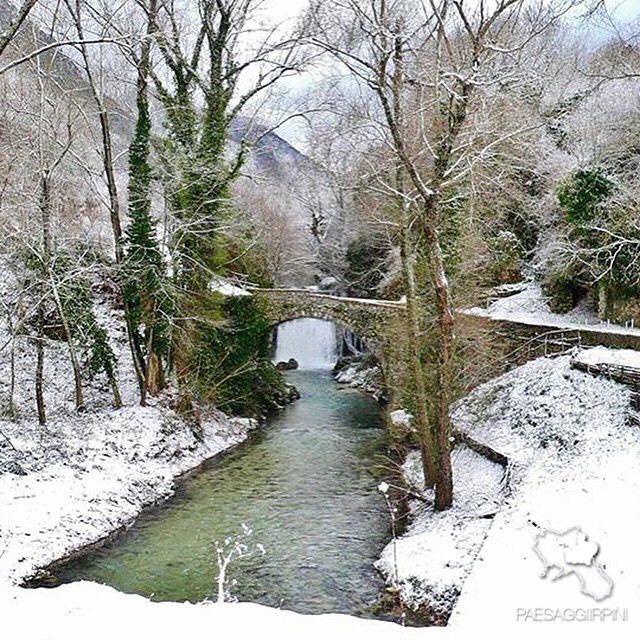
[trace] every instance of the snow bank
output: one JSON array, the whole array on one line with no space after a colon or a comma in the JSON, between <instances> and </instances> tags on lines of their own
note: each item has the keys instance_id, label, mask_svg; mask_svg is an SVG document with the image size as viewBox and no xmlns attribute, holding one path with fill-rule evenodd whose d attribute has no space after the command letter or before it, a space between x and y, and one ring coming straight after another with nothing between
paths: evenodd
<instances>
[{"instance_id":1,"label":"snow bank","mask_svg":"<svg viewBox=\"0 0 640 640\"><path fill-rule=\"evenodd\" d=\"M216 604L154 603L140 596L122 594L109 587L86 582L80 582L49 589L28 590L13 588L0 591L0 604L2 612L2 628L8 635L31 640L85 640L89 638L109 640L116 638L152 638L156 640L174 640L185 637L202 638L272 638L297 640L307 637L349 638L365 638L369 640L392 640L396 638L420 638L438 636L447 631L442 629L405 628L393 623L361 619L339 614L310 616L249 603Z\"/></svg>"},{"instance_id":2,"label":"snow bank","mask_svg":"<svg viewBox=\"0 0 640 640\"><path fill-rule=\"evenodd\" d=\"M577 454L581 443L595 439L606 438L612 426L619 430L624 428L629 401L629 391L617 383L602 379L596 379L570 367L570 357L552 359L542 358L530 362L478 388L454 406L451 419L458 429L506 456L515 463L528 463L546 449L556 453Z\"/></svg>"},{"instance_id":3,"label":"snow bank","mask_svg":"<svg viewBox=\"0 0 640 640\"><path fill-rule=\"evenodd\" d=\"M79 415L75 409L73 376L66 342L48 338L44 340L44 397L47 413L47 426L38 425L34 397L35 347L29 334L18 334L13 341L5 323L0 323L0 377L0 581L20 582L50 563L102 538L133 520L144 506L165 498L171 494L175 477L193 468L208 458L244 440L253 422L240 419L231 419L219 411L203 410L200 428L195 428L166 406L173 404L169 391L161 398L148 398L148 407L137 407L137 382L130 354L122 309L115 308L104 287L96 287L94 309L97 319L107 332L118 363L117 376L124 407L118 410L112 408L111 387L103 374L83 381L86 412ZM17 287L10 270L0 256L0 300L9 307L14 303Z\"/></svg>"},{"instance_id":4,"label":"snow bank","mask_svg":"<svg viewBox=\"0 0 640 640\"><path fill-rule=\"evenodd\" d=\"M636 368L640 369L640 352L629 349L611 349L600 346L594 348L586 349L579 352L573 359L577 361L589 365L598 365L602 364L622 366Z\"/></svg>"},{"instance_id":5,"label":"snow bank","mask_svg":"<svg viewBox=\"0 0 640 640\"><path fill-rule=\"evenodd\" d=\"M27 475L0 474L0 579L9 579L15 583L33 575L40 568L86 545L94 543L135 518L144 506L167 497L173 492L173 479L216 454L244 440L253 422L240 419L231 419L218 411L203 415L201 429L196 431L169 409L158 407L128 407L120 410L51 420L45 428L33 423L2 423L3 431L17 450L20 466Z\"/></svg>"},{"instance_id":6,"label":"snow bank","mask_svg":"<svg viewBox=\"0 0 640 640\"><path fill-rule=\"evenodd\" d=\"M462 445L454 450L452 457L454 480L454 506L445 512L433 512L432 494L427 494L428 504L416 500L411 503L412 522L404 536L386 546L376 566L382 571L389 584L398 586L404 603L414 609L427 604L432 617L442 619L448 616L491 524L491 517L495 514L504 498L503 468ZM422 467L419 453L413 452L408 457L402 469L408 484L413 487L423 487Z\"/></svg>"},{"instance_id":7,"label":"snow bank","mask_svg":"<svg viewBox=\"0 0 640 640\"><path fill-rule=\"evenodd\" d=\"M640 600L640 584L636 567L640 566L640 548L637 542L637 525L640 520L640 432L628 424L629 393L627 389L609 380L595 378L570 368L570 359L566 357L533 361L479 388L458 404L453 414L454 424L477 439L514 459L510 495L495 519L480 553L465 584L449 623L454 627L462 629L523 627L522 612L540 610L562 613L606 608L619 611L618 622L608 617L608 622L629 627L640 622L633 606ZM598 560L615 585L612 596L600 604L582 592L577 575L570 573L561 580L541 579L543 565L533 549L536 536L548 530L562 532L577 526L602 549ZM629 622L620 622L624 609L630 610Z\"/></svg>"},{"instance_id":8,"label":"snow bank","mask_svg":"<svg viewBox=\"0 0 640 640\"><path fill-rule=\"evenodd\" d=\"M472 571L465 584L449 623L453 629L501 628L505 630L516 624L521 629L532 626L518 621L518 612L524 610L579 611L608 608L622 613L627 609L629 619L627 623L607 621L622 632L640 625L637 604L640 600L638 525L640 521L640 485L638 458L640 451L637 434L631 432L625 437L616 437L614 441L600 443L605 449L600 453L594 448L589 455L572 457L561 464L553 464L547 460L534 464L505 509L498 514ZM581 592L577 576L570 575L555 581L540 578L543 566L533 550L536 535L550 529L561 532L577 526L588 536L589 541L597 543L601 550L597 558L614 584L613 596L599 603ZM594 632L600 622L584 623Z\"/></svg>"}]
</instances>

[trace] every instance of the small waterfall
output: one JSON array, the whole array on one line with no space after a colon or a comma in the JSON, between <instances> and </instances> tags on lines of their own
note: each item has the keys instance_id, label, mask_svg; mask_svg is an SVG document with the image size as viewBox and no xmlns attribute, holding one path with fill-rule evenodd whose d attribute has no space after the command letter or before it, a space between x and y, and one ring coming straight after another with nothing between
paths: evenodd
<instances>
[{"instance_id":1,"label":"small waterfall","mask_svg":"<svg viewBox=\"0 0 640 640\"><path fill-rule=\"evenodd\" d=\"M294 358L298 361L300 369L325 369L333 367L338 357L338 345L335 325L329 321L307 318L284 322L277 327L275 357L274 362L286 361L290 358Z\"/></svg>"},{"instance_id":2,"label":"small waterfall","mask_svg":"<svg viewBox=\"0 0 640 640\"><path fill-rule=\"evenodd\" d=\"M349 329L345 328L339 329L340 341L340 356L345 357L360 356L368 351L366 345L363 340Z\"/></svg>"}]
</instances>

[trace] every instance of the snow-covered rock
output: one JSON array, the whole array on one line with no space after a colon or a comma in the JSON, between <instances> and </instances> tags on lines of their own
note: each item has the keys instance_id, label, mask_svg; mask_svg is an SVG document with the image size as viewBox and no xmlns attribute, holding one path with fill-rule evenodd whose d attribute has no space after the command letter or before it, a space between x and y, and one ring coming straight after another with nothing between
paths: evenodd
<instances>
[{"instance_id":1,"label":"snow-covered rock","mask_svg":"<svg viewBox=\"0 0 640 640\"><path fill-rule=\"evenodd\" d=\"M399 409L397 410L391 411L388 415L390 421L393 426L406 429L410 429L411 425L411 421L414 416L403 409Z\"/></svg>"},{"instance_id":2,"label":"snow-covered rock","mask_svg":"<svg viewBox=\"0 0 640 640\"><path fill-rule=\"evenodd\" d=\"M353 388L358 388L370 393L378 400L383 394L382 385L380 380L381 372L379 366L365 366L357 362L339 371L335 376L337 382Z\"/></svg>"},{"instance_id":3,"label":"snow-covered rock","mask_svg":"<svg viewBox=\"0 0 640 640\"><path fill-rule=\"evenodd\" d=\"M336 288L338 284L338 279L332 276L329 276L322 279L319 283L318 288L322 291L326 291L331 290Z\"/></svg>"}]
</instances>

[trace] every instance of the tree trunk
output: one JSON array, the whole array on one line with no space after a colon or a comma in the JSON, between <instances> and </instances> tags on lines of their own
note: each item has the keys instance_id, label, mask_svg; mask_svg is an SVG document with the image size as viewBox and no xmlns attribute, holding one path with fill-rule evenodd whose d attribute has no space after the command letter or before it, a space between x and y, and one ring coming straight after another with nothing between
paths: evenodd
<instances>
[{"instance_id":1,"label":"tree trunk","mask_svg":"<svg viewBox=\"0 0 640 640\"><path fill-rule=\"evenodd\" d=\"M10 379L9 402L9 412L14 419L17 415L17 406L15 400L15 385L16 381L15 358L15 332L11 338L10 361Z\"/></svg>"},{"instance_id":2,"label":"tree trunk","mask_svg":"<svg viewBox=\"0 0 640 640\"><path fill-rule=\"evenodd\" d=\"M182 415L186 417L190 417L194 415L194 405L189 383L189 373L191 369L191 362L189 357L193 350L191 340L191 336L193 333L193 322L187 319L178 318L175 323L173 340L174 366L175 375L179 392L177 411Z\"/></svg>"},{"instance_id":3,"label":"tree trunk","mask_svg":"<svg viewBox=\"0 0 640 640\"><path fill-rule=\"evenodd\" d=\"M436 484L436 493L435 506L436 510L442 510L451 506L453 499L453 486L450 449L450 426L449 421L450 397L450 387L452 379L452 359L454 343L454 322L449 284L446 275L438 232L433 224L426 224L425 228L430 257L430 268L432 284L435 295L439 334L438 347L435 420L436 424L436 438L438 477ZM435 205L431 205L425 217L426 221L436 219Z\"/></svg>"},{"instance_id":4,"label":"tree trunk","mask_svg":"<svg viewBox=\"0 0 640 640\"><path fill-rule=\"evenodd\" d=\"M62 322L64 333L67 341L70 359L74 378L75 398L76 410L82 413L85 409L80 366L74 346L69 324L59 294L53 273L49 271L49 278L55 303Z\"/></svg>"},{"instance_id":5,"label":"tree trunk","mask_svg":"<svg viewBox=\"0 0 640 640\"><path fill-rule=\"evenodd\" d=\"M116 263L121 271L124 258L122 244L122 229L120 219L120 207L116 180L115 175L110 127L107 113L97 90L94 89L94 97L100 111L99 118L102 132L103 154L103 161L108 188L110 207L110 218L114 240ZM136 328L133 323L131 310L122 289L122 275L119 271L118 281L122 297L128 341L140 394L140 406L146 406L145 365L144 358L135 339ZM87 72L90 76L90 68L87 62Z\"/></svg>"},{"instance_id":6,"label":"tree trunk","mask_svg":"<svg viewBox=\"0 0 640 640\"><path fill-rule=\"evenodd\" d=\"M40 192L40 207L42 216L43 252L42 260L43 266L39 285L38 320L36 347L37 360L36 367L35 390L39 424L43 426L46 422L46 412L43 391L44 351L44 325L45 321L44 302L46 295L45 279L50 259L50 220L49 211L50 207L49 180L49 172L44 170L41 177Z\"/></svg>"},{"instance_id":7,"label":"tree trunk","mask_svg":"<svg viewBox=\"0 0 640 640\"><path fill-rule=\"evenodd\" d=\"M151 139L152 120L150 111L148 82L151 71L151 37L155 32L158 7L157 0L149 0L146 38L142 44L140 58L138 62L136 106L137 106L137 117L135 129L129 148L129 233L137 227L137 234L133 234L134 244L137 240L145 249L145 263L137 266L145 273L138 288L142 317L148 337L146 347L145 390L152 395L157 395L165 385L161 355L156 350L156 331L159 316L157 299L161 278L159 265L162 264L161 252L158 246L151 214L151 181L152 171L149 163ZM150 279L149 274L151 269L156 275ZM141 235L140 226L147 230ZM131 234L128 242L132 241Z\"/></svg>"},{"instance_id":8,"label":"tree trunk","mask_svg":"<svg viewBox=\"0 0 640 640\"><path fill-rule=\"evenodd\" d=\"M437 467L433 435L429 421L428 408L420 343L420 319L416 301L416 289L414 265L414 252L412 247L409 214L409 204L406 193L405 175L406 169L400 161L396 167L396 189L400 197L400 226L401 230L400 247L401 262L404 273L407 305L408 332L411 363L411 371L415 392L417 431L418 430L424 479L426 488L433 487L437 481ZM404 81L404 61L402 40L400 36L401 24L395 26L396 33L394 40L394 71L392 89L393 101L392 105L395 121L399 127L403 127L402 88Z\"/></svg>"},{"instance_id":9,"label":"tree trunk","mask_svg":"<svg viewBox=\"0 0 640 640\"><path fill-rule=\"evenodd\" d=\"M85 410L80 368L73 344L68 322L65 314L51 267L51 198L50 183L51 173L49 169L45 169L42 173L40 185L40 207L42 219L43 241L43 254L44 272L43 277L47 277L56 306L61 319L65 336L67 340L74 378L76 409L80 412Z\"/></svg>"},{"instance_id":10,"label":"tree trunk","mask_svg":"<svg viewBox=\"0 0 640 640\"><path fill-rule=\"evenodd\" d=\"M417 305L414 266L414 260L409 229L405 218L402 222L402 234L400 251L406 287L408 334L411 362L411 373L415 391L416 423L420 443L422 463L426 489L435 486L437 479L436 452L432 430L430 425L424 375L420 349L420 320Z\"/></svg>"},{"instance_id":11,"label":"tree trunk","mask_svg":"<svg viewBox=\"0 0 640 640\"><path fill-rule=\"evenodd\" d=\"M156 395L164 388L165 384L163 369L161 361L153 347L154 332L151 326L147 343L147 360L145 385L148 392L152 395Z\"/></svg>"},{"instance_id":12,"label":"tree trunk","mask_svg":"<svg viewBox=\"0 0 640 640\"><path fill-rule=\"evenodd\" d=\"M114 398L113 405L115 409L120 409L123 405L121 396L117 382L116 377L112 374L108 376L110 385L112 390L113 398Z\"/></svg>"},{"instance_id":13,"label":"tree trunk","mask_svg":"<svg viewBox=\"0 0 640 640\"><path fill-rule=\"evenodd\" d=\"M38 305L38 323L36 343L36 351L37 357L35 377L35 392L38 415L39 425L46 425L46 412L43 391L44 352L44 316L43 301L41 299Z\"/></svg>"},{"instance_id":14,"label":"tree trunk","mask_svg":"<svg viewBox=\"0 0 640 640\"><path fill-rule=\"evenodd\" d=\"M30 12L38 1L39 0L24 0L16 16L9 24L5 30L0 36L0 56L2 54L27 18ZM5 3L6 7L9 3Z\"/></svg>"},{"instance_id":15,"label":"tree trunk","mask_svg":"<svg viewBox=\"0 0 640 640\"><path fill-rule=\"evenodd\" d=\"M10 360L9 406L9 411L12 418L17 418L17 406L15 400L16 374L16 336L23 325L22 312L22 292L15 307L15 312L17 316L17 320L15 324L13 322L11 312L8 310L7 321L7 326L11 335Z\"/></svg>"}]
</instances>

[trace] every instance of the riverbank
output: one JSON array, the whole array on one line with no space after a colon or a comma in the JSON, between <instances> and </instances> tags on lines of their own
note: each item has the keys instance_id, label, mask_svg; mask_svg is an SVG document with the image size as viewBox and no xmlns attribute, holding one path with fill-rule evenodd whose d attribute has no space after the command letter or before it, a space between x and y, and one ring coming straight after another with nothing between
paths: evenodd
<instances>
[{"instance_id":1,"label":"riverbank","mask_svg":"<svg viewBox=\"0 0 640 640\"><path fill-rule=\"evenodd\" d=\"M537 359L478 388L454 407L451 420L458 431L509 460L499 481L494 467L485 477L474 466L479 462L467 453L459 465L454 452L454 508L443 514L434 514L430 495L412 504L413 523L396 545L399 588L406 603L413 607L429 605L457 628L501 628L518 622L518 610L597 608L599 602L581 592L578 570L565 569L574 575L560 581L539 578L544 568L534 548L536 535L549 531L562 533L576 526L603 551L597 558L616 588L603 606L632 612L640 594L640 581L634 568L640 561L636 536L640 499L640 432L629 423L629 391L619 384L571 369L569 357ZM380 566L390 584L395 579L391 544L381 556ZM496 487L502 487L503 501L494 513L478 511L478 503L489 497L487 506L496 504ZM419 467L410 457L404 471L411 485L421 480ZM494 478L488 488L482 477Z\"/></svg>"},{"instance_id":2,"label":"riverbank","mask_svg":"<svg viewBox=\"0 0 640 640\"><path fill-rule=\"evenodd\" d=\"M433 512L433 491L422 493L423 479L421 459L418 452L411 452L402 468L405 481L413 495L422 495L422 500L410 499L409 523L403 535L385 547L376 565L392 588L397 589L405 607L417 611L432 625L445 625L464 582L491 525L491 520L501 506L506 490L503 467L488 460L464 445L459 445L452 452L455 501L452 508L442 512Z\"/></svg>"},{"instance_id":3,"label":"riverbank","mask_svg":"<svg viewBox=\"0 0 640 640\"><path fill-rule=\"evenodd\" d=\"M334 368L334 377L337 383L345 387L359 389L371 395L377 401L383 403L387 402L387 391L385 386L381 368L378 362L371 355L365 354L353 358L341 359Z\"/></svg>"},{"instance_id":4,"label":"riverbank","mask_svg":"<svg viewBox=\"0 0 640 640\"><path fill-rule=\"evenodd\" d=\"M131 358L123 314L106 286L97 290L94 311L107 334L117 362L117 379L123 408L113 409L112 388L103 375L83 376L84 413L77 411L67 342L47 336L43 340L43 384L47 423L39 425L34 396L34 374L37 364L33 338L25 332L10 333L5 323L0 323L0 426L0 582L18 584L36 574L47 565L94 544L132 523L145 506L164 500L173 493L175 479L214 456L242 442L257 423L250 419L232 418L211 407L198 407L198 425L182 417L173 409L178 401L170 386L160 397L148 397L146 407L139 407L137 380ZM0 262L0 300L9 305L17 285L10 279L10 270Z\"/></svg>"},{"instance_id":5,"label":"riverbank","mask_svg":"<svg viewBox=\"0 0 640 640\"><path fill-rule=\"evenodd\" d=\"M44 427L32 421L2 423L5 462L12 460L15 473L5 472L0 477L0 580L17 584L33 576L52 562L99 541L134 520L145 506L164 499L172 493L175 479L215 455L243 441L256 422L245 419L234 419L216 411L203 412L200 426L197 430L170 409L158 405L146 407L126 407L118 410L55 417Z\"/></svg>"},{"instance_id":6,"label":"riverbank","mask_svg":"<svg viewBox=\"0 0 640 640\"><path fill-rule=\"evenodd\" d=\"M77 582L50 589L23 589L0 582L0 609L3 613L3 628L28 640L44 638L115 637L149 636L173 639L186 632L226 634L243 637L268 632L281 638L298 638L302 634L321 632L371 638L416 637L421 629L406 629L394 624L342 615L303 615L249 603L217 605L203 604L153 603L143 597L121 593L110 587L88 582ZM359 597L362 586L354 563L345 562L351 540L358 539L360 547L379 547L387 532L385 512L380 513L379 542L370 541L374 512L363 508L366 493L373 493L374 502L379 502L375 480L360 471L366 466L357 455L364 443L372 462L375 453L369 442L381 428L373 419L379 412L377 405L365 395L355 391L348 394L357 408L354 424L345 422L343 394L326 394L325 386L335 387L335 383L327 371L319 388L310 390L303 386L308 404L291 407L298 424L273 429L263 438L258 438L256 463L264 470L266 457L261 453L260 442L278 434L292 442L310 438L311 421L304 408L329 401L329 414L320 419L315 431L321 440L318 447L310 447L306 455L288 457L295 482L305 473L309 492L303 497L305 502L314 502L320 486L330 495L331 510L319 505L323 514L308 518L302 512L298 517L309 521L309 528L321 532L321 545L336 560L314 562L317 544L307 544L305 553L291 552L295 546L287 539L284 551L301 575L300 590L314 591L313 581L332 584L330 591L337 600L332 610L344 610L344 601ZM142 409L113 412L122 415L120 422L136 428L119 435L123 440L117 446L111 443L118 426L103 427L108 433L102 438L95 437L101 425L110 423L104 416L86 429L98 446L86 455L112 475L115 467L105 468L111 462L98 457L106 444L110 457L120 458L122 464L152 471L147 463L158 457L163 464L172 461L173 442L159 443L153 423L158 424L158 408ZM80 488L69 484L48 487L57 498L48 515L62 521L60 525L75 523L65 534L70 535L80 522L66 515L69 504L92 509L94 500L79 500ZM261 475L260 485L282 505L290 504L291 490L278 499L277 483L282 474L273 475L266 468L267 483ZM341 460L347 468L356 470L362 485L358 491L346 491L340 468ZM261 521L256 521L256 541L265 542L266 558L278 559L276 541L260 535ZM339 517L355 502L357 509L362 515L362 521L354 527L369 536L353 536L354 517ZM347 444L350 430L355 428L360 437L352 448ZM345 433L341 434L329 429L330 415ZM177 444L184 446L182 429L176 424ZM146 445L134 445L126 434L131 432ZM295 531L304 540L304 521L299 521ZM310 481L308 469L316 469L317 482ZM337 440L342 443L339 455L330 445ZM205 442L214 443L206 432L212 424L205 423ZM117 498L113 487L111 507L124 498ZM215 499L220 501L223 490L218 484ZM272 514L280 524L286 520L276 512ZM23 511L15 520L30 520ZM60 435L66 442L72 440L67 433ZM33 488L41 494L46 484ZM63 425L52 425L51 431L58 431ZM162 561L153 566L162 573ZM50 540L52 533L48 532L42 539ZM34 552L24 544L20 550ZM148 420L142 420L141 413L148 413ZM347 572L335 568L344 564ZM381 583L376 579L376 594ZM28 615L37 609L39 616ZM248 494L256 496L253 487ZM133 497L126 495L125 504ZM215 534L208 530L207 538Z\"/></svg>"}]
</instances>

